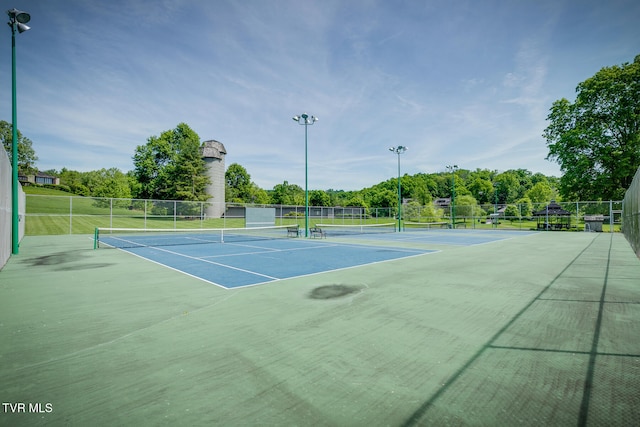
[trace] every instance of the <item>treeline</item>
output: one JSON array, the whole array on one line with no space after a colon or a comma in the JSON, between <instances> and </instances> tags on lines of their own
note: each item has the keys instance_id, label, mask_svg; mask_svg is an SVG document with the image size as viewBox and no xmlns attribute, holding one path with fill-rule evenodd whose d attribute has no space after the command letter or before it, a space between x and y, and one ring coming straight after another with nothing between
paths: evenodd
<instances>
[{"instance_id":1,"label":"treeline","mask_svg":"<svg viewBox=\"0 0 640 427\"><path fill-rule=\"evenodd\" d=\"M510 170L502 172L479 169L473 170L457 169L451 172L407 174L401 177L401 197L404 203L411 201L422 206L430 206L436 198L450 198L454 192L458 203L471 205L482 204L510 204L543 203L552 199L561 200L557 191L558 178L550 177L523 169ZM297 185L285 181L268 191L263 190L253 183L249 174L241 165L233 164L227 170L227 201L243 203L304 205L304 189ZM314 206L335 206L396 207L398 203L398 178L392 178L370 187L355 191L333 190L309 190L309 205Z\"/></svg>"},{"instance_id":2,"label":"treeline","mask_svg":"<svg viewBox=\"0 0 640 427\"><path fill-rule=\"evenodd\" d=\"M545 203L552 199L561 200L558 190L558 178L550 177L523 169L517 169L500 172L483 169L470 170L458 169L450 172L406 174L401 178L401 196L404 203L412 202L421 206L430 206L437 198L450 198L455 191L456 202L461 205ZM134 171L124 173L115 168L86 172L79 172L64 168L60 171L50 170L44 173L59 177L61 184L58 188L83 196L117 198L147 198ZM228 167L225 175L226 183L226 202L261 204L304 205L305 196L303 187L285 181L269 190L262 189L251 180L251 176L243 166L235 163ZM314 206L361 206L373 208L398 207L397 178L391 178L370 187L354 191L347 191L335 189L309 191L309 205ZM204 200L201 194L196 198L159 197L165 200Z\"/></svg>"}]
</instances>

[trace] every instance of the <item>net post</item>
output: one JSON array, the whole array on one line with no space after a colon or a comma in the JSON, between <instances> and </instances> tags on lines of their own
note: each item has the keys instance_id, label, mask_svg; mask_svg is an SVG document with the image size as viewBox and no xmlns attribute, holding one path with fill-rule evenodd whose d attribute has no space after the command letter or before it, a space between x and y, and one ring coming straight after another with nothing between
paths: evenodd
<instances>
[{"instance_id":1,"label":"net post","mask_svg":"<svg viewBox=\"0 0 640 427\"><path fill-rule=\"evenodd\" d=\"M97 249L98 245L99 230L98 227L96 227L94 233L94 250Z\"/></svg>"}]
</instances>

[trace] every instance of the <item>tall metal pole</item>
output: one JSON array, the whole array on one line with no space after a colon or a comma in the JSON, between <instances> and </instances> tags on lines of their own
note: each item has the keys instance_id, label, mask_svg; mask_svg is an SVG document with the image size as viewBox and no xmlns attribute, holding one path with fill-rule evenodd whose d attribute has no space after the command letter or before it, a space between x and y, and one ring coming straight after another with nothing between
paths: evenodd
<instances>
[{"instance_id":1,"label":"tall metal pole","mask_svg":"<svg viewBox=\"0 0 640 427\"><path fill-rule=\"evenodd\" d=\"M305 237L308 237L309 223L309 209L308 186L308 125L305 117L305 122L304 126L305 130Z\"/></svg>"},{"instance_id":2,"label":"tall metal pole","mask_svg":"<svg viewBox=\"0 0 640 427\"><path fill-rule=\"evenodd\" d=\"M452 166L447 166L447 170L448 168L452 173L452 185L451 206L452 228L453 229L455 229L455 223L456 225L455 218L455 172L458 168L457 164Z\"/></svg>"},{"instance_id":3,"label":"tall metal pole","mask_svg":"<svg viewBox=\"0 0 640 427\"><path fill-rule=\"evenodd\" d=\"M493 228L497 228L498 226L498 218L497 209L498 197L497 190L499 185L500 184L496 182L494 185L495 202L494 203L494 217L492 223Z\"/></svg>"},{"instance_id":4,"label":"tall metal pole","mask_svg":"<svg viewBox=\"0 0 640 427\"><path fill-rule=\"evenodd\" d=\"M398 157L398 209L397 214L398 228L398 232L402 231L401 227L402 211L401 185L400 157L400 154L404 153L409 147L403 146L398 146L396 147L389 147L389 151L396 153Z\"/></svg>"},{"instance_id":5,"label":"tall metal pole","mask_svg":"<svg viewBox=\"0 0 640 427\"><path fill-rule=\"evenodd\" d=\"M16 23L13 19L11 23L12 39L12 254L19 254L19 203L18 198L19 194L18 187L19 183L18 176L18 146L17 123L17 107L16 84L16 64L15 41Z\"/></svg>"},{"instance_id":6,"label":"tall metal pole","mask_svg":"<svg viewBox=\"0 0 640 427\"><path fill-rule=\"evenodd\" d=\"M452 220L453 224L452 225L452 229L456 229L455 205L455 172L457 168L458 167L454 165L452 172Z\"/></svg>"},{"instance_id":7,"label":"tall metal pole","mask_svg":"<svg viewBox=\"0 0 640 427\"><path fill-rule=\"evenodd\" d=\"M16 67L15 36L16 30L21 33L30 29L26 24L30 20L30 16L27 12L22 12L14 8L6 12L10 19L9 23L12 33L12 254L18 255L19 251L19 194L18 163L18 137L17 114L16 77Z\"/></svg>"},{"instance_id":8,"label":"tall metal pole","mask_svg":"<svg viewBox=\"0 0 640 427\"><path fill-rule=\"evenodd\" d=\"M312 125L319 119L314 116L310 116L304 112L302 115L293 117L293 120L298 122L301 125L305 125L305 237L308 237L309 227L309 210L308 187L308 125Z\"/></svg>"},{"instance_id":9,"label":"tall metal pole","mask_svg":"<svg viewBox=\"0 0 640 427\"><path fill-rule=\"evenodd\" d=\"M402 208L401 187L401 182L400 161L400 153L398 150L397 154L398 162L398 226L397 228L400 233L401 230L401 226Z\"/></svg>"}]
</instances>

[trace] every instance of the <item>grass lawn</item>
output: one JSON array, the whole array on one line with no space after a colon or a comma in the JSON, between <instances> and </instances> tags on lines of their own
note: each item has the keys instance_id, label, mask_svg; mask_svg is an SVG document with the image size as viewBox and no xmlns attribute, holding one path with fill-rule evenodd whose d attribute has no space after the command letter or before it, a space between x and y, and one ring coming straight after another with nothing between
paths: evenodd
<instances>
[{"instance_id":1,"label":"grass lawn","mask_svg":"<svg viewBox=\"0 0 640 427\"><path fill-rule=\"evenodd\" d=\"M174 206L171 202L165 203L165 207L154 205L149 201L115 200L79 196L59 190L37 186L26 186L22 188L27 195L26 202L26 212L27 216L25 234L30 235L93 234L96 227L129 228L187 229L208 228L240 228L245 226L244 218L214 218L200 219L199 215L173 215ZM352 218L325 218L309 217L310 228L316 224L369 224L392 223L397 220L388 217ZM498 225L498 229L527 230L536 229L538 223L533 220L502 219ZM494 229L494 225L471 219L457 221L456 228L477 229ZM304 216L287 216L276 219L276 225L290 225L297 224L302 228L305 223ZM449 219L420 218L418 222L443 222L450 223ZM584 231L584 223L580 220L572 230ZM604 232L610 231L610 225L605 223L602 228ZM620 231L620 224L614 224L614 231ZM188 209L189 205L180 205L179 209Z\"/></svg>"}]
</instances>

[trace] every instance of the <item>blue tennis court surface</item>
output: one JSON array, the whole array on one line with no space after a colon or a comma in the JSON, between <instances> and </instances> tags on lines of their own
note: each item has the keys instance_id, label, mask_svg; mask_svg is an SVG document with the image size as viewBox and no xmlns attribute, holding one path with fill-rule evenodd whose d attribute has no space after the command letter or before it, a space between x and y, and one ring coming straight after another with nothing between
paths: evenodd
<instances>
[{"instance_id":1,"label":"blue tennis court surface","mask_svg":"<svg viewBox=\"0 0 640 427\"><path fill-rule=\"evenodd\" d=\"M488 230L466 229L432 229L430 230L409 230L398 233L372 234L364 234L358 237L359 239L376 240L385 239L383 240L403 241L409 243L413 242L416 243L440 245L463 246L470 246L489 243L537 233L537 231L523 230Z\"/></svg>"},{"instance_id":2,"label":"blue tennis court surface","mask_svg":"<svg viewBox=\"0 0 640 427\"><path fill-rule=\"evenodd\" d=\"M531 234L536 232L520 231L459 229L451 230L407 231L399 233L360 234L348 236L349 242L340 241L339 236L335 239L329 234L327 239L275 238L260 235L249 237L240 235L236 241L230 233L225 239L211 234L190 233L178 239L174 236L142 234L138 236L120 237L102 237L101 242L121 249L143 258L227 289L251 286L285 279L427 254L441 250L440 245L469 246L493 242ZM398 242L406 242L409 247L398 247ZM364 244L351 244L359 241ZM283 230L277 230L280 236ZM390 242L386 246L383 241Z\"/></svg>"},{"instance_id":3,"label":"blue tennis court surface","mask_svg":"<svg viewBox=\"0 0 640 427\"><path fill-rule=\"evenodd\" d=\"M334 243L328 240L312 239L281 239L226 243L210 243L202 244L128 248L122 249L136 255L214 284L228 289L256 285L279 280L414 256L421 255L435 251L431 250L408 249Z\"/></svg>"}]
</instances>

